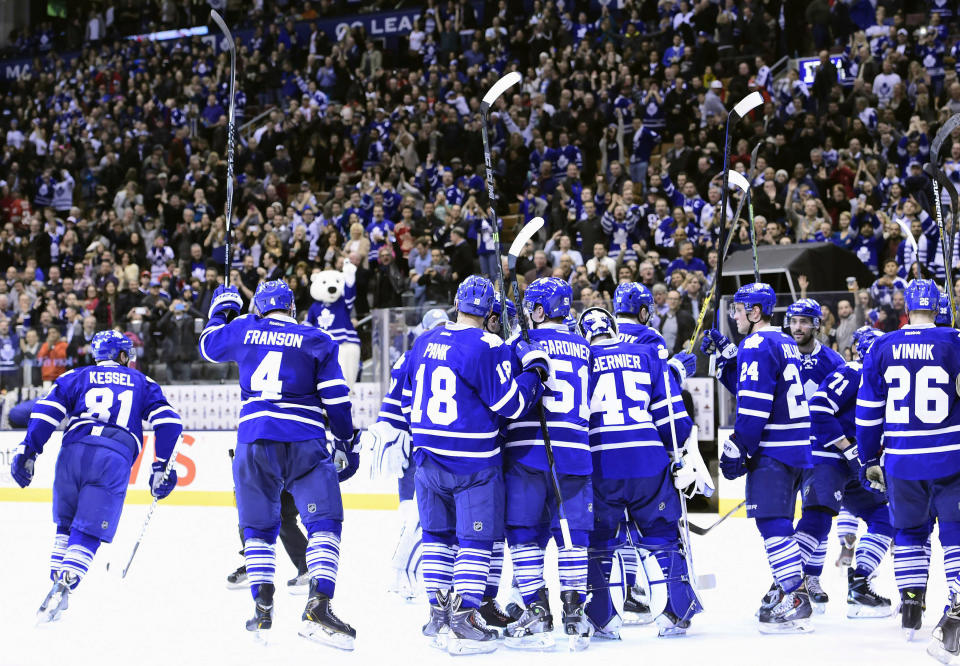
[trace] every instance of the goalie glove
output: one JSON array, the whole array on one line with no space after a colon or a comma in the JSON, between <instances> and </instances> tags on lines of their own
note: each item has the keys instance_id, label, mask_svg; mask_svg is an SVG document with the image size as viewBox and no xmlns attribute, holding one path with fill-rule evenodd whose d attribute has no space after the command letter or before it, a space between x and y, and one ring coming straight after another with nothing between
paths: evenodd
<instances>
[{"instance_id":1,"label":"goalie glove","mask_svg":"<svg viewBox=\"0 0 960 666\"><path fill-rule=\"evenodd\" d=\"M697 426L692 426L691 433L680 452L680 460L674 466L674 482L675 488L684 493L686 497L691 498L698 493L706 497L710 497L715 493L715 488L707 466L703 460L698 448L698 431Z\"/></svg>"},{"instance_id":2,"label":"goalie glove","mask_svg":"<svg viewBox=\"0 0 960 666\"><path fill-rule=\"evenodd\" d=\"M359 442L362 449L371 451L370 480L400 478L409 465L411 452L411 437L407 431L397 429L388 422L381 421L373 424L361 433Z\"/></svg>"}]
</instances>

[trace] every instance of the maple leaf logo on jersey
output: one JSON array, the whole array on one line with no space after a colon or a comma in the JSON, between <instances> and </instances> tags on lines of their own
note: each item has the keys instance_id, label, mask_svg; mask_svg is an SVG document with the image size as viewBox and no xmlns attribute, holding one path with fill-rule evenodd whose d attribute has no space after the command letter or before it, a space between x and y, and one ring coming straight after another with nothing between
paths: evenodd
<instances>
[{"instance_id":1,"label":"maple leaf logo on jersey","mask_svg":"<svg viewBox=\"0 0 960 666\"><path fill-rule=\"evenodd\" d=\"M744 341L744 349L758 349L760 346L763 337L758 334L753 334Z\"/></svg>"},{"instance_id":2,"label":"maple leaf logo on jersey","mask_svg":"<svg viewBox=\"0 0 960 666\"><path fill-rule=\"evenodd\" d=\"M333 323L335 318L334 314L328 309L324 308L321 313L318 317L317 321L318 327L325 330L329 328Z\"/></svg>"}]
</instances>

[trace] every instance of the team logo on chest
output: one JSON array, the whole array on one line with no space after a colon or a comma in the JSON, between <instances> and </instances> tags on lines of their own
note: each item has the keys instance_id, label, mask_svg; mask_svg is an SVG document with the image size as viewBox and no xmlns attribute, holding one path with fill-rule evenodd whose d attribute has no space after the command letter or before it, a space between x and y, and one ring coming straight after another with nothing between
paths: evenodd
<instances>
[{"instance_id":1,"label":"team logo on chest","mask_svg":"<svg viewBox=\"0 0 960 666\"><path fill-rule=\"evenodd\" d=\"M333 324L335 317L333 313L329 309L325 308L321 312L321 313L318 317L318 327L325 330L329 328Z\"/></svg>"}]
</instances>

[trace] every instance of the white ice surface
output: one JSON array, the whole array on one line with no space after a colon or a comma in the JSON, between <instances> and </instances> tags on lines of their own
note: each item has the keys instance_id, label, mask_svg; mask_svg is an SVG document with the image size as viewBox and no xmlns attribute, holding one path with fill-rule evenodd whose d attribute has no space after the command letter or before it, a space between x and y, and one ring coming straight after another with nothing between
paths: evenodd
<instances>
[{"instance_id":1,"label":"white ice surface","mask_svg":"<svg viewBox=\"0 0 960 666\"><path fill-rule=\"evenodd\" d=\"M565 638L558 633L555 653L518 652L502 646L492 655L454 658L428 647L419 632L427 614L425 602L408 604L385 592L399 518L393 512L349 511L345 521L335 611L358 630L356 650L352 655L308 642L296 635L305 598L278 592L272 644L266 648L252 643L243 627L253 608L249 591L227 591L224 577L241 563L234 509L160 506L126 581L119 577L147 507L127 506L115 544L102 547L62 621L35 628L35 612L48 590L48 552L54 533L47 504L0 503L0 521L4 534L0 550L0 666L54 665L183 666L198 664L253 665L362 664L449 664L452 658L499 665L564 664L636 664L694 666L712 664L825 666L829 664L936 664L923 650L941 613L945 595L940 549L935 546L923 633L910 644L901 637L898 615L887 619L850 620L845 617L846 573L834 567L838 546L832 535L822 584L831 597L826 615L816 617L814 634L801 636L762 636L756 630L754 612L771 579L756 528L746 519L730 519L706 537L694 537L697 574L716 573L717 589L703 593L706 611L696 617L687 638L658 640L653 626L624 628L622 642L595 642L586 653L567 654ZM877 585L887 596L896 597L891 556L887 555ZM293 576L293 569L278 543L278 580ZM555 572L552 584L554 610L559 607ZM697 524L709 524L715 516L692 516Z\"/></svg>"}]
</instances>

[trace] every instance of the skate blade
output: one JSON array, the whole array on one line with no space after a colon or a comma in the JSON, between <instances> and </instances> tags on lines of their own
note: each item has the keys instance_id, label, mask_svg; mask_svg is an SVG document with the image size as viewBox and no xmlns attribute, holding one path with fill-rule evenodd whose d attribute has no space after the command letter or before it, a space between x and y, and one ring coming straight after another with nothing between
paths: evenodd
<instances>
[{"instance_id":1,"label":"skate blade","mask_svg":"<svg viewBox=\"0 0 960 666\"><path fill-rule=\"evenodd\" d=\"M49 609L40 610L37 612L35 626L44 626L56 622L61 619L62 615L61 609L57 608Z\"/></svg>"},{"instance_id":2,"label":"skate blade","mask_svg":"<svg viewBox=\"0 0 960 666\"><path fill-rule=\"evenodd\" d=\"M343 633L329 631L317 623L306 621L302 623L298 635L313 642L346 651L352 651L354 647L355 638Z\"/></svg>"},{"instance_id":3,"label":"skate blade","mask_svg":"<svg viewBox=\"0 0 960 666\"><path fill-rule=\"evenodd\" d=\"M782 623L759 623L759 629L760 633L767 634L801 634L812 633L814 629L812 622L810 618L806 618Z\"/></svg>"},{"instance_id":4,"label":"skate blade","mask_svg":"<svg viewBox=\"0 0 960 666\"><path fill-rule=\"evenodd\" d=\"M272 636L271 629L258 629L256 630L248 630L252 643L259 646L266 647L270 646L272 641Z\"/></svg>"},{"instance_id":5,"label":"skate blade","mask_svg":"<svg viewBox=\"0 0 960 666\"><path fill-rule=\"evenodd\" d=\"M646 625L651 623L655 620L651 613L642 613L624 612L622 616L623 621L623 625L636 626Z\"/></svg>"},{"instance_id":6,"label":"skate blade","mask_svg":"<svg viewBox=\"0 0 960 666\"><path fill-rule=\"evenodd\" d=\"M66 601L67 597L61 594L49 597L37 612L36 617L36 626L49 624L60 620L64 611L68 608Z\"/></svg>"},{"instance_id":7,"label":"skate blade","mask_svg":"<svg viewBox=\"0 0 960 666\"><path fill-rule=\"evenodd\" d=\"M815 603L811 601L811 605L813 614L818 615L824 615L826 610L826 603Z\"/></svg>"},{"instance_id":8,"label":"skate blade","mask_svg":"<svg viewBox=\"0 0 960 666\"><path fill-rule=\"evenodd\" d=\"M942 664L960 664L960 656L953 654L946 650L941 642L935 638L927 645L926 653Z\"/></svg>"},{"instance_id":9,"label":"skate blade","mask_svg":"<svg viewBox=\"0 0 960 666\"><path fill-rule=\"evenodd\" d=\"M454 656L464 655L479 654L494 652L498 647L496 641L479 641L468 639L462 639L452 635L447 638L447 653Z\"/></svg>"},{"instance_id":10,"label":"skate blade","mask_svg":"<svg viewBox=\"0 0 960 666\"><path fill-rule=\"evenodd\" d=\"M250 585L245 581L243 582L232 583L228 582L226 584L226 589L231 590L242 590L249 589Z\"/></svg>"},{"instance_id":11,"label":"skate blade","mask_svg":"<svg viewBox=\"0 0 960 666\"><path fill-rule=\"evenodd\" d=\"M552 650L555 646L555 640L552 633L543 632L519 637L511 636L504 637L504 644L511 649L532 650Z\"/></svg>"},{"instance_id":12,"label":"skate blade","mask_svg":"<svg viewBox=\"0 0 960 666\"><path fill-rule=\"evenodd\" d=\"M303 585L288 586L287 590L289 595L296 596L304 596L309 594L309 584Z\"/></svg>"},{"instance_id":13,"label":"skate blade","mask_svg":"<svg viewBox=\"0 0 960 666\"><path fill-rule=\"evenodd\" d=\"M889 617L895 614L894 608L890 606L873 607L857 605L852 605L848 604L847 609L847 617L850 619L863 619L884 618Z\"/></svg>"},{"instance_id":14,"label":"skate blade","mask_svg":"<svg viewBox=\"0 0 960 666\"><path fill-rule=\"evenodd\" d=\"M590 644L590 636L572 635L568 637L568 648L570 652L580 652L586 650Z\"/></svg>"},{"instance_id":15,"label":"skate blade","mask_svg":"<svg viewBox=\"0 0 960 666\"><path fill-rule=\"evenodd\" d=\"M687 628L681 627L668 627L664 628L659 628L658 633L658 637L663 638L676 638L685 636L687 632Z\"/></svg>"},{"instance_id":16,"label":"skate blade","mask_svg":"<svg viewBox=\"0 0 960 666\"><path fill-rule=\"evenodd\" d=\"M912 642L914 639L918 630L914 628L903 628L902 626L901 631L904 637L907 642Z\"/></svg>"}]
</instances>

